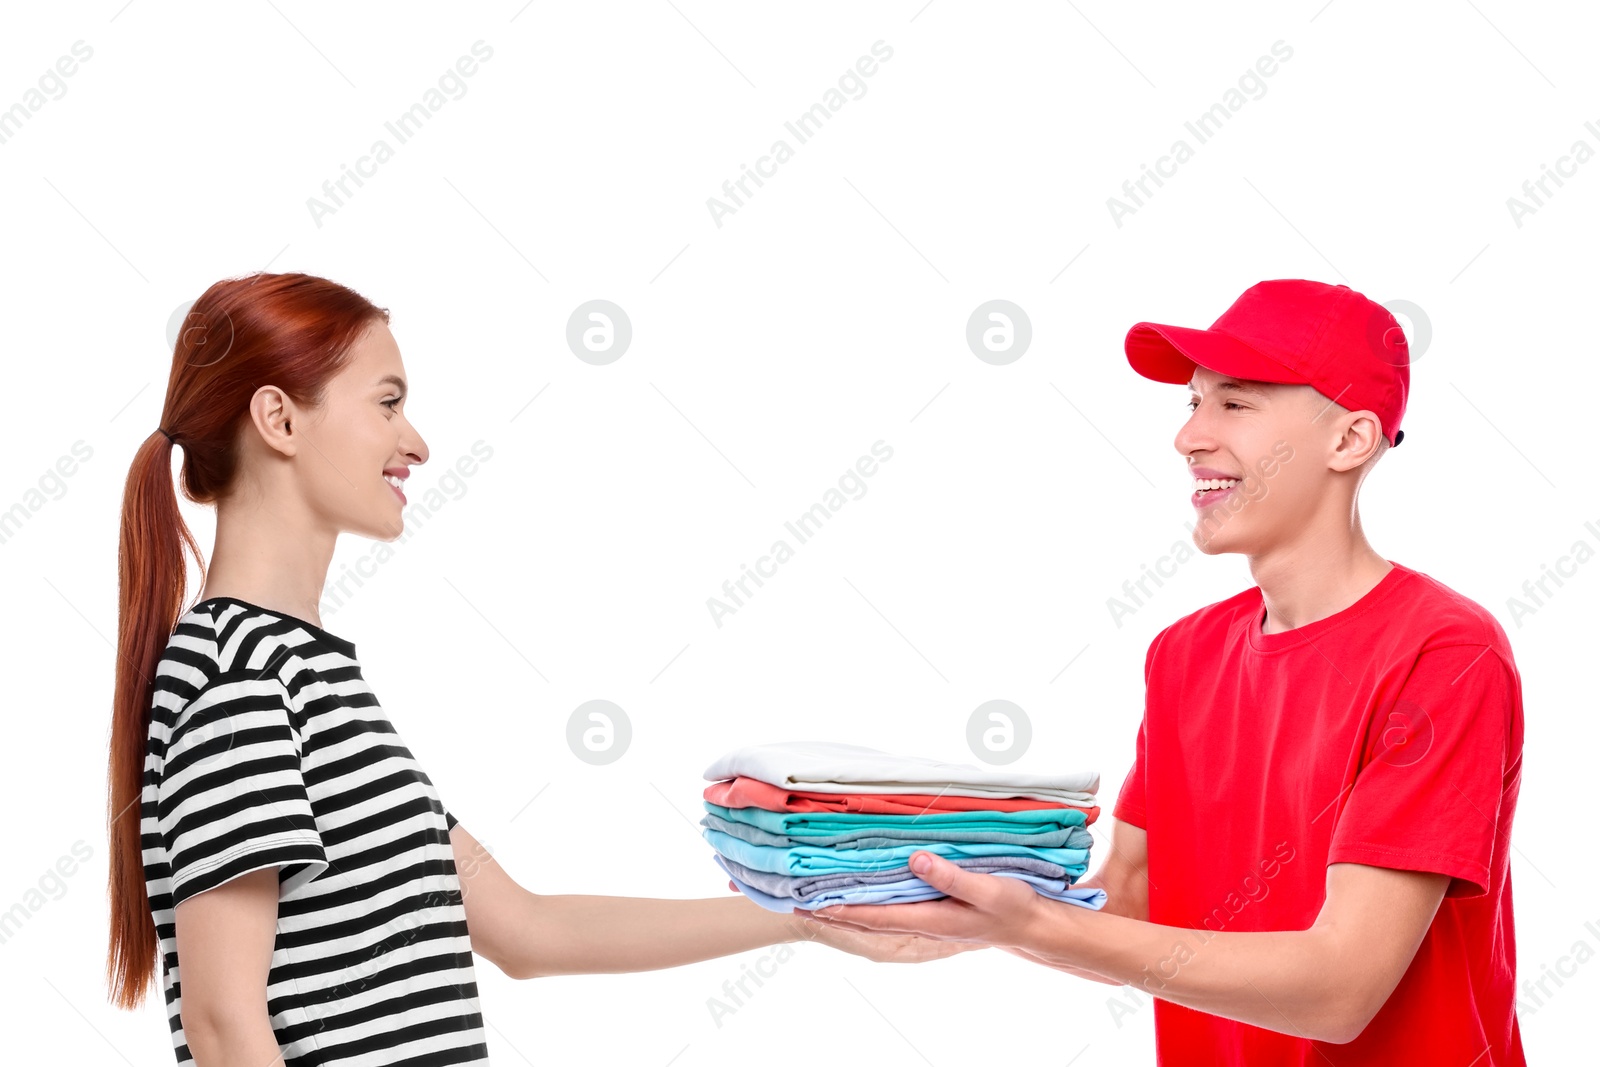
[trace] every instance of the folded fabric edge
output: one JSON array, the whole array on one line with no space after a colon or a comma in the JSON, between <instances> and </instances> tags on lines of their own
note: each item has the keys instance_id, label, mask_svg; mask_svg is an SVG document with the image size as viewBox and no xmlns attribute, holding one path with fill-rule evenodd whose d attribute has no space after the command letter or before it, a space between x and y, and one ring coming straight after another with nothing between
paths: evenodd
<instances>
[{"instance_id":1,"label":"folded fabric edge","mask_svg":"<svg viewBox=\"0 0 1600 1067\"><path fill-rule=\"evenodd\" d=\"M938 792L928 792L923 783L838 783L797 781L774 782L749 775L736 775L731 777L707 778L707 785L702 791L702 799L710 799L705 795L718 786L744 779L786 792L834 797L853 796L869 797L887 795L894 795L935 801L948 796L977 800L1034 800L1053 807L1087 810L1101 807L1097 791L1029 791L1003 792L991 787L953 785Z\"/></svg>"}]
</instances>

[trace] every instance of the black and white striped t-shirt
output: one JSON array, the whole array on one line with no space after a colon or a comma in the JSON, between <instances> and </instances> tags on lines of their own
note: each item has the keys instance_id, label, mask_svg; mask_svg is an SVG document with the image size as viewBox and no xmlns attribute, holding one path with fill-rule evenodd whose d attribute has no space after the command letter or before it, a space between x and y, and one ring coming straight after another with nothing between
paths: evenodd
<instances>
[{"instance_id":1,"label":"black and white striped t-shirt","mask_svg":"<svg viewBox=\"0 0 1600 1067\"><path fill-rule=\"evenodd\" d=\"M143 867L159 941L166 1003L177 1059L191 1061L181 1023L182 986L173 911L186 898L253 870L278 867L279 905L265 1008L288 1067L316 1065L441 1065L488 1060L467 924L449 833L456 821L391 724L360 670L354 644L308 623L231 597L212 597L181 616L162 656L155 681L141 805Z\"/></svg>"}]
</instances>

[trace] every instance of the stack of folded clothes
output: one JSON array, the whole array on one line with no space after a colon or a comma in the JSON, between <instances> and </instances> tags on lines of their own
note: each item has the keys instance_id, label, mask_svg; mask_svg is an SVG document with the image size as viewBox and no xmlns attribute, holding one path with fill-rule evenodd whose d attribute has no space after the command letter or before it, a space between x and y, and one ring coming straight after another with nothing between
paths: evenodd
<instances>
[{"instance_id":1,"label":"stack of folded clothes","mask_svg":"<svg viewBox=\"0 0 1600 1067\"><path fill-rule=\"evenodd\" d=\"M965 869L1021 880L1046 897L1098 910L1106 903L1104 890L1071 888L1086 871L1091 836L1086 827L1098 817L1096 772L1041 776L895 755L865 747L829 742L785 742L744 747L722 756L705 771L703 834L716 852L713 858L743 894L772 911L814 910L837 904L889 904L937 899L946 895L912 873L908 860L915 851L929 851Z\"/></svg>"}]
</instances>

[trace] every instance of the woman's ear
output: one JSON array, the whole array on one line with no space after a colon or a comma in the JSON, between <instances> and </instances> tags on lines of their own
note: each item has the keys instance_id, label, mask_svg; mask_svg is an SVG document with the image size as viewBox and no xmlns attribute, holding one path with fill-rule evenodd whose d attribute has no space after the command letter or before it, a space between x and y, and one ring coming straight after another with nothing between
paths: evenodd
<instances>
[{"instance_id":1,"label":"woman's ear","mask_svg":"<svg viewBox=\"0 0 1600 1067\"><path fill-rule=\"evenodd\" d=\"M296 455L298 448L293 426L293 421L301 421L294 402L277 386L265 385L258 388L251 398L248 410L251 422L256 432L267 446L287 456Z\"/></svg>"}]
</instances>

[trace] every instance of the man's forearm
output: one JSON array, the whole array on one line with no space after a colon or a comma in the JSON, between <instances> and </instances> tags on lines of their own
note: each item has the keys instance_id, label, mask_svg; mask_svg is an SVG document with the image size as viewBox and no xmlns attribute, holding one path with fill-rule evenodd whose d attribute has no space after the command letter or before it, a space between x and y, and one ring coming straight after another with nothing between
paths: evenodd
<instances>
[{"instance_id":1,"label":"man's forearm","mask_svg":"<svg viewBox=\"0 0 1600 1067\"><path fill-rule=\"evenodd\" d=\"M804 938L793 918L763 909L742 896L679 900L587 895L530 895L525 905L525 953L514 969L521 977L642 971L671 967Z\"/></svg>"},{"instance_id":2,"label":"man's forearm","mask_svg":"<svg viewBox=\"0 0 1600 1067\"><path fill-rule=\"evenodd\" d=\"M1300 1037L1339 1042L1350 1040L1365 1022L1360 1016L1361 993L1337 966L1329 930L1271 932L1215 932L1158 925L1118 915L1089 911L1069 904L1041 901L1041 920L1032 925L1020 949L1054 967L1078 968L1144 989L1147 993L1191 1008Z\"/></svg>"}]
</instances>

